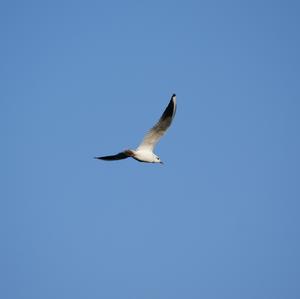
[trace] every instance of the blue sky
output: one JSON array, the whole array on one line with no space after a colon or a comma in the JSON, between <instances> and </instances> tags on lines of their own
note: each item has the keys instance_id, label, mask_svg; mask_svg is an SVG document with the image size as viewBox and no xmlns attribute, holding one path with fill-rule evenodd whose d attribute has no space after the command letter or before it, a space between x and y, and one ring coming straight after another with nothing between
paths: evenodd
<instances>
[{"instance_id":1,"label":"blue sky","mask_svg":"<svg viewBox=\"0 0 300 299\"><path fill-rule=\"evenodd\" d=\"M87 298L161 298L296 299L300 297L300 284L299 155L300 71L299 4L294 1L70 1L5 1L0 5L1 63L0 77L1 183L0 229L1 237L0 297L8 299ZM130 159L113 163L91 159L97 155L113 154L126 148L134 148L161 114L172 93L177 93L178 110L173 125L155 150L165 165L142 164Z\"/></svg>"}]
</instances>

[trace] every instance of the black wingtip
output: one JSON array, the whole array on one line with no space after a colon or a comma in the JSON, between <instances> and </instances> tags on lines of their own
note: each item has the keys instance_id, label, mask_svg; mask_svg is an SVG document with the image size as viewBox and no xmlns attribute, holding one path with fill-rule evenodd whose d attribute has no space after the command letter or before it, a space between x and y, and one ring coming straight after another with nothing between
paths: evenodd
<instances>
[{"instance_id":1,"label":"black wingtip","mask_svg":"<svg viewBox=\"0 0 300 299\"><path fill-rule=\"evenodd\" d=\"M172 96L172 98L175 97L176 97L176 96L175 92Z\"/></svg>"}]
</instances>

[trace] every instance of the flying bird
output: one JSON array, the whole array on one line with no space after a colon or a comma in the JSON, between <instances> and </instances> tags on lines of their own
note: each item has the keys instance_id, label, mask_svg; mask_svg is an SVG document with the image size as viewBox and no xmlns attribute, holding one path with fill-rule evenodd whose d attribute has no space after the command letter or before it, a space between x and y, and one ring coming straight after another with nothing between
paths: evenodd
<instances>
[{"instance_id":1,"label":"flying bird","mask_svg":"<svg viewBox=\"0 0 300 299\"><path fill-rule=\"evenodd\" d=\"M156 145L161 138L165 133L170 126L175 115L176 111L176 96L177 95L173 94L169 103L158 122L154 125L144 137L144 138L140 144L136 149L137 150L128 149L114 155L98 157L94 158L103 160L110 161L125 159L131 157L136 160L140 162L155 163L159 163L163 164L159 157L153 152Z\"/></svg>"}]
</instances>

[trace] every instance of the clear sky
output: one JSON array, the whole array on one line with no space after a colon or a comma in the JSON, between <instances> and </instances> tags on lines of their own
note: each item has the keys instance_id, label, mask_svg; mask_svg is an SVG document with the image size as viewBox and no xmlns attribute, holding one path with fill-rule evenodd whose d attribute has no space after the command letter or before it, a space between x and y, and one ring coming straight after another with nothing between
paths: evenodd
<instances>
[{"instance_id":1,"label":"clear sky","mask_svg":"<svg viewBox=\"0 0 300 299\"><path fill-rule=\"evenodd\" d=\"M300 183L300 137L300 55L300 3L296 1L70 1L2 1L0 7L1 60L0 77L1 188L0 215L0 297L7 299L63 299L67 298L144 299L200 299L300 299ZM92 159L97 155L113 154L127 148L135 148L145 133L160 116L173 93L177 94L178 109L172 127L156 148L156 152L166 164L158 165L139 163L131 159L111 163Z\"/></svg>"}]
</instances>

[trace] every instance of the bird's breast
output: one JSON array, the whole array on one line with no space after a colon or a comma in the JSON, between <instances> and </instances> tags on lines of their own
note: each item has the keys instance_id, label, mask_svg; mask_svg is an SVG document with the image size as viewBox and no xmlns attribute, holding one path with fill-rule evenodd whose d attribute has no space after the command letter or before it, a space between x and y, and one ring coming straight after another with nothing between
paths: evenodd
<instances>
[{"instance_id":1,"label":"bird's breast","mask_svg":"<svg viewBox=\"0 0 300 299\"><path fill-rule=\"evenodd\" d=\"M134 157L132 157L139 161L144 162L152 163L154 160L154 154L152 152L146 151L135 151Z\"/></svg>"}]
</instances>

